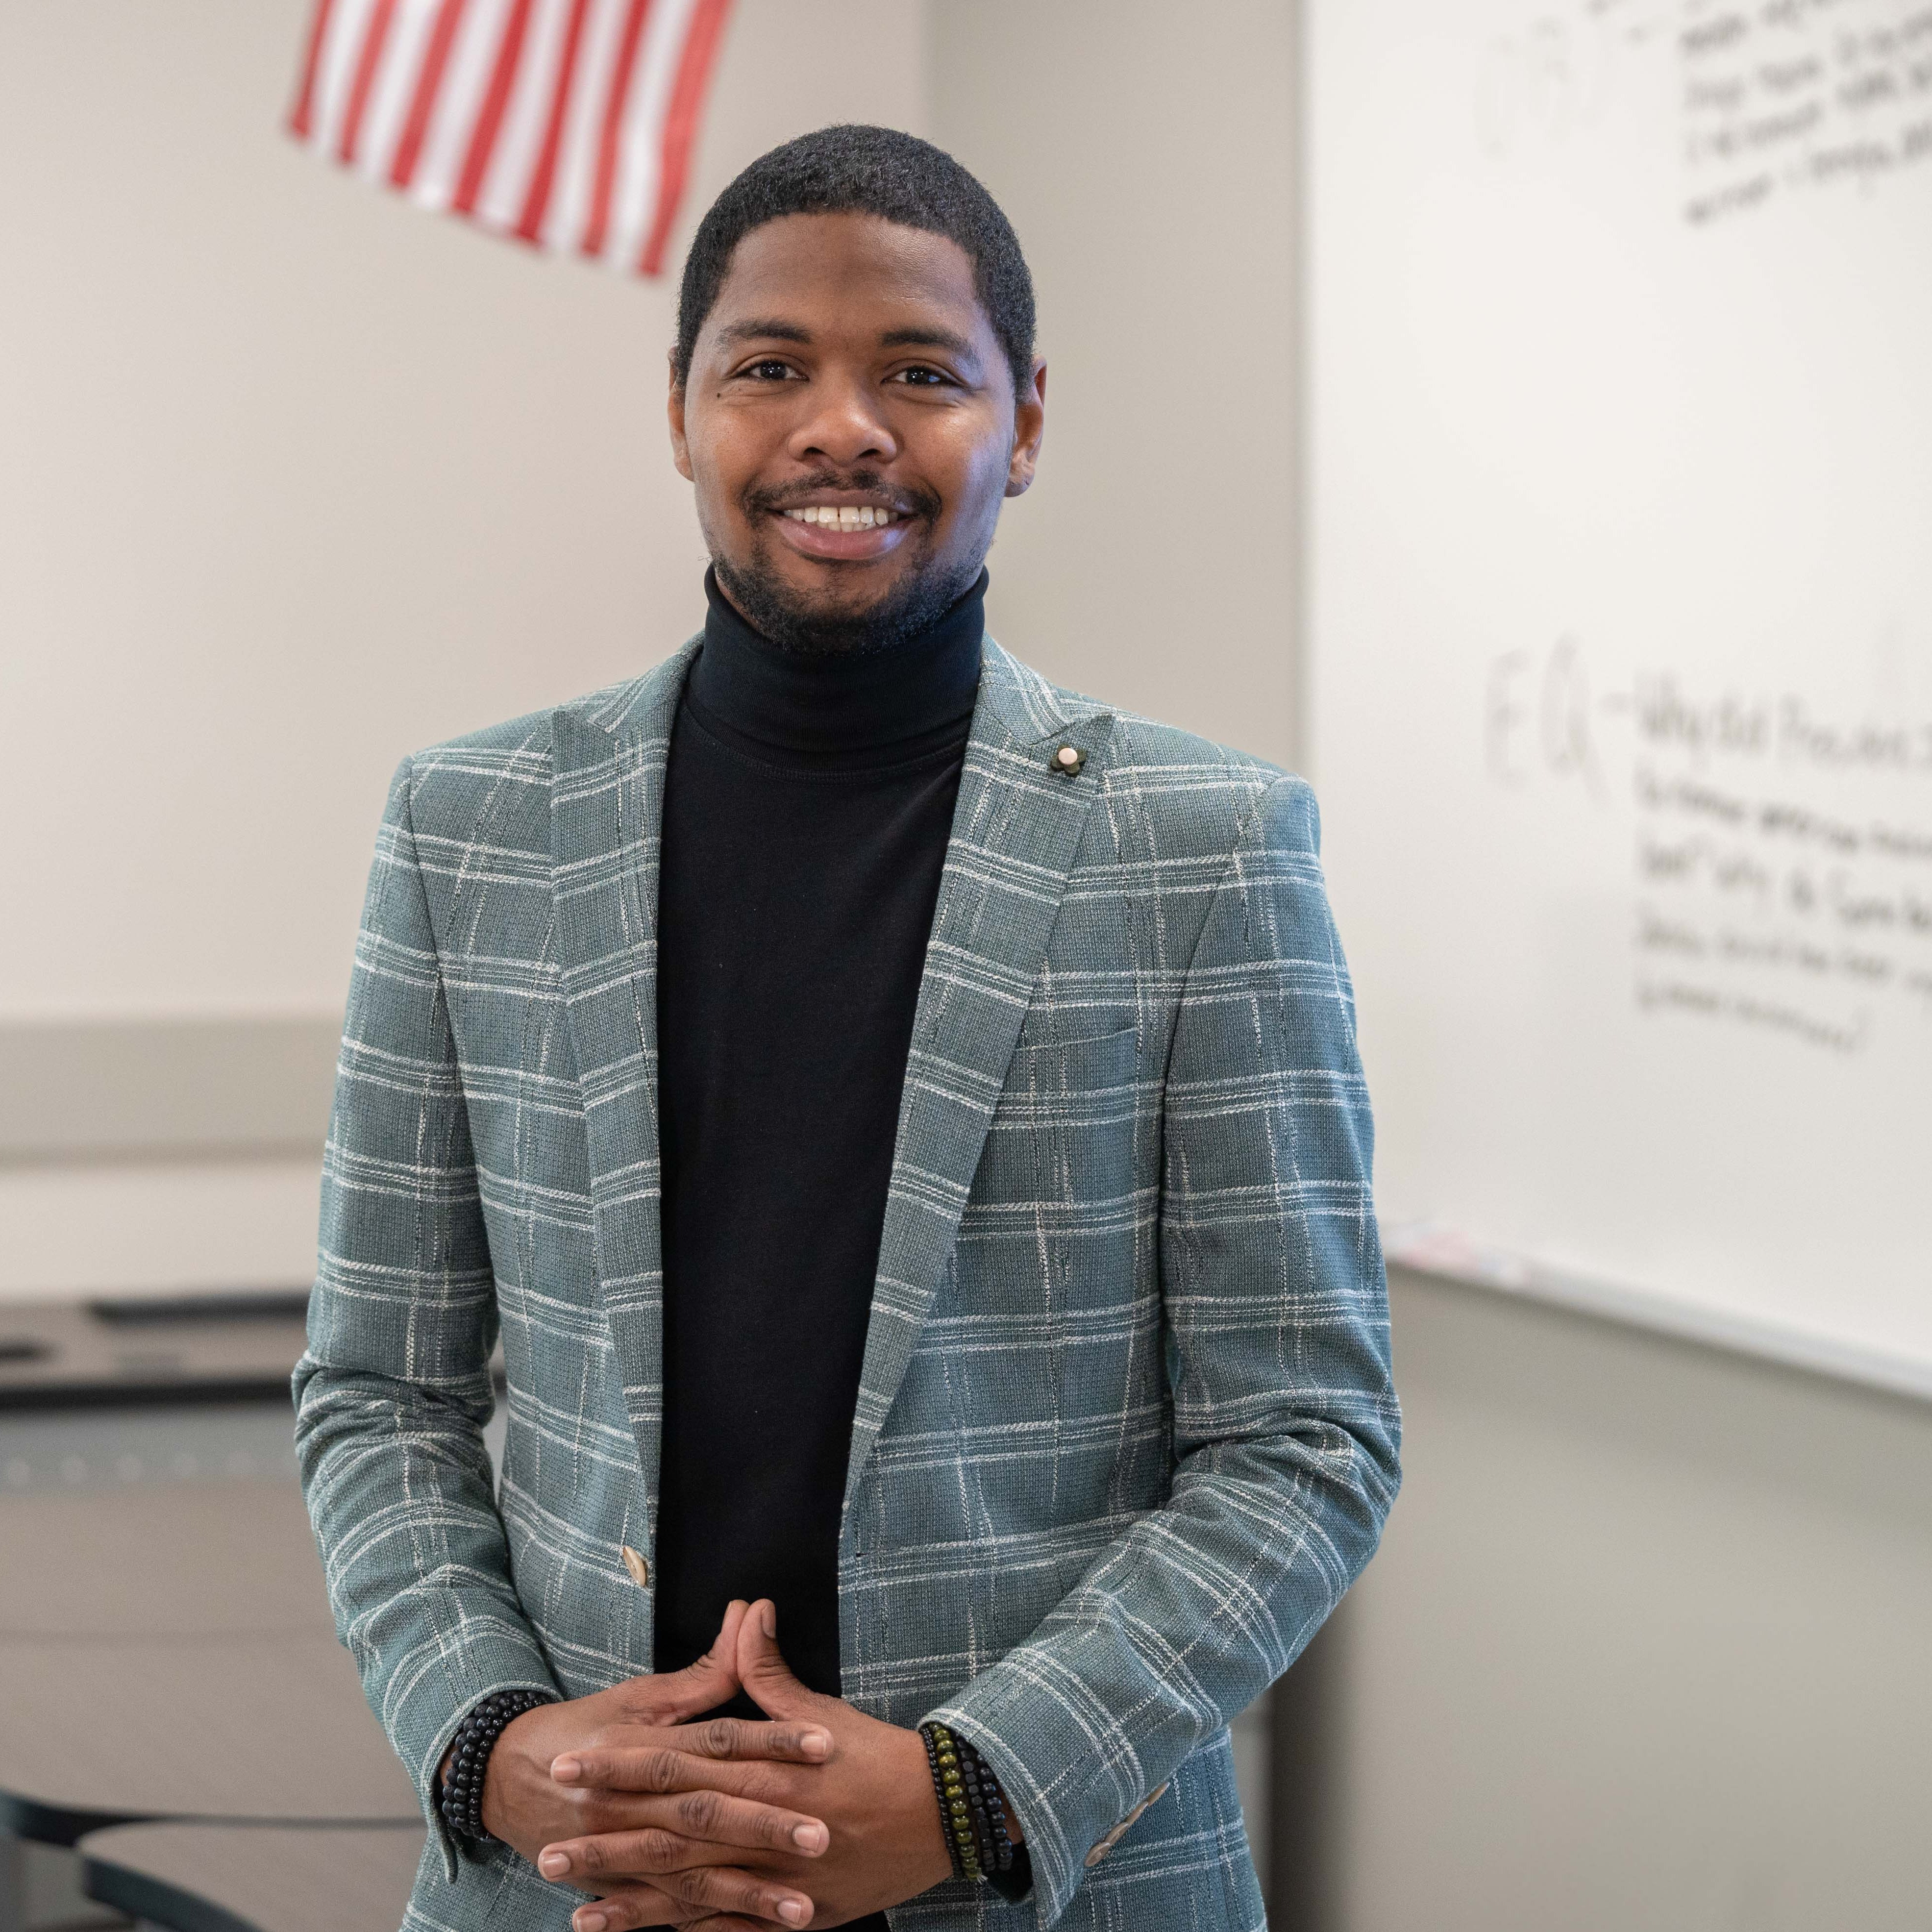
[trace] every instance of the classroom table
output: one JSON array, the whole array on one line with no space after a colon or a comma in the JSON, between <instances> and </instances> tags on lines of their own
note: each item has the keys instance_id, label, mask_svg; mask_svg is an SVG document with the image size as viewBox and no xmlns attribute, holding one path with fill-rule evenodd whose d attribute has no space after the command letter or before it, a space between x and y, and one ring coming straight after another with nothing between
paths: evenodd
<instances>
[{"instance_id":1,"label":"classroom table","mask_svg":"<svg viewBox=\"0 0 1932 1932\"><path fill-rule=\"evenodd\" d=\"M91 1834L82 1843L83 1886L88 1896L167 1932L394 1932L401 1922L424 1843L421 1827L374 1829L152 1824L127 1826Z\"/></svg>"},{"instance_id":2,"label":"classroom table","mask_svg":"<svg viewBox=\"0 0 1932 1932\"><path fill-rule=\"evenodd\" d=\"M170 1816L280 1822L401 1822L421 1816L416 1793L364 1700L352 1661L331 1636L285 1633L270 1635L0 1638L0 1828L50 1844L72 1844L86 1831L112 1823Z\"/></svg>"},{"instance_id":3,"label":"classroom table","mask_svg":"<svg viewBox=\"0 0 1932 1932\"><path fill-rule=\"evenodd\" d=\"M16 1425L0 1433L39 1477L38 1485L0 1496L0 1827L58 1844L111 1819L188 1812L281 1818L414 1816L413 1796L366 1706L350 1660L335 1642L322 1574L302 1499L292 1476L222 1478L235 1439L178 1411L164 1432L124 1437L84 1461L55 1436L57 1454L37 1454ZM285 1744L314 1725L326 1758L292 1776L298 1758ZM168 1480L166 1473L184 1457L211 1470L204 1480ZM31 1432L44 1442L56 1425L44 1417ZM215 1755L215 1738L232 1747L232 1768ZM286 1436L286 1409L274 1426Z\"/></svg>"},{"instance_id":4,"label":"classroom table","mask_svg":"<svg viewBox=\"0 0 1932 1932\"><path fill-rule=\"evenodd\" d=\"M204 1482L134 1483L119 1489L71 1487L0 1496L0 1638L166 1637L330 1634L333 1627L322 1568L301 1492L292 1480L226 1479Z\"/></svg>"},{"instance_id":5,"label":"classroom table","mask_svg":"<svg viewBox=\"0 0 1932 1932\"><path fill-rule=\"evenodd\" d=\"M280 1394L268 1401L71 1408L0 1400L0 1928L20 1919L26 1881L22 1840L70 1846L85 1833L134 1820L190 1817L276 1826L419 1827L416 1795L365 1704L352 1660L334 1638L323 1576L295 1475L290 1409Z\"/></svg>"},{"instance_id":6,"label":"classroom table","mask_svg":"<svg viewBox=\"0 0 1932 1932\"><path fill-rule=\"evenodd\" d=\"M96 1300L86 1303L10 1303L0 1306L0 1413L163 1402L286 1402L290 1376L304 1345L306 1291Z\"/></svg>"}]
</instances>

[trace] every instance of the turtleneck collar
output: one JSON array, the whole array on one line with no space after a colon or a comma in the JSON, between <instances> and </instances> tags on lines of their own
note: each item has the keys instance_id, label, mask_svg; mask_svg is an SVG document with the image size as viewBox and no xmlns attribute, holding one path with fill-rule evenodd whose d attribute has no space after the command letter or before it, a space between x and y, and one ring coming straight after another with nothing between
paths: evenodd
<instances>
[{"instance_id":1,"label":"turtleneck collar","mask_svg":"<svg viewBox=\"0 0 1932 1932\"><path fill-rule=\"evenodd\" d=\"M986 572L928 631L897 646L862 655L813 654L784 650L750 626L725 598L708 570L704 583L709 604L701 649L688 674L684 694L701 722L778 752L838 757L891 747L916 752L923 747L910 742L960 735L973 710L980 671Z\"/></svg>"}]
</instances>

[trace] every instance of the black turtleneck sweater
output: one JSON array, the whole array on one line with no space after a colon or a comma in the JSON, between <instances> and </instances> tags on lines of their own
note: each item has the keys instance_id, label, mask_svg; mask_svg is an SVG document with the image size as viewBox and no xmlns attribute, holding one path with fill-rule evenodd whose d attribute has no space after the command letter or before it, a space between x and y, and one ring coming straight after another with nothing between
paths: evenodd
<instances>
[{"instance_id":1,"label":"black turtleneck sweater","mask_svg":"<svg viewBox=\"0 0 1932 1932\"><path fill-rule=\"evenodd\" d=\"M663 815L658 990L663 1196L665 1388L657 1542L656 1666L674 1670L708 1650L731 1598L776 1600L781 1648L808 1687L840 1693L837 1547L847 1462L914 1014L979 680L984 577L928 633L872 656L823 657L782 650L748 627L706 578L711 609L674 728Z\"/></svg>"}]
</instances>

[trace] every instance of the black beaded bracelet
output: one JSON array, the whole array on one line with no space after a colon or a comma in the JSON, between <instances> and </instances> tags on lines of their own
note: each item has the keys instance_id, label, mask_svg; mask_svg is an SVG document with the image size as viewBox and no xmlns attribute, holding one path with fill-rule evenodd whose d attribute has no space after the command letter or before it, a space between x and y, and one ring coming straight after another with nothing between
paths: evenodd
<instances>
[{"instance_id":1,"label":"black beaded bracelet","mask_svg":"<svg viewBox=\"0 0 1932 1932\"><path fill-rule=\"evenodd\" d=\"M997 1780L969 1743L964 1747L962 1762L970 1804L983 1840L982 1861L989 1875L1011 1870L1015 1852L1008 1828L1003 1795Z\"/></svg>"},{"instance_id":2,"label":"black beaded bracelet","mask_svg":"<svg viewBox=\"0 0 1932 1932\"><path fill-rule=\"evenodd\" d=\"M970 1766L976 1774L978 1799L983 1809L983 1824L989 1845L982 1859L986 1884L998 1894L1012 1903L1024 1900L1032 1890L1030 1856L1024 1845L1015 1846L1010 1834L1004 1795L998 1780L972 1746L962 1739L962 1766Z\"/></svg>"},{"instance_id":3,"label":"black beaded bracelet","mask_svg":"<svg viewBox=\"0 0 1932 1932\"><path fill-rule=\"evenodd\" d=\"M488 1759L504 1730L517 1718L538 1706L557 1701L550 1694L530 1689L501 1690L484 1698L465 1715L454 1736L437 1804L444 1826L466 1850L491 1841L481 1818Z\"/></svg>"}]
</instances>

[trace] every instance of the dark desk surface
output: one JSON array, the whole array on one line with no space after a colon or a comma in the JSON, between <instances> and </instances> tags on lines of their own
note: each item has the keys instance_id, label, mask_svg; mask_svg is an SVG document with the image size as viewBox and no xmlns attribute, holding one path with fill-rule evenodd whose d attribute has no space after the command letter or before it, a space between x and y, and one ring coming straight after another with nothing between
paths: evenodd
<instances>
[{"instance_id":1,"label":"dark desk surface","mask_svg":"<svg viewBox=\"0 0 1932 1932\"><path fill-rule=\"evenodd\" d=\"M424 1839L422 1829L310 1829L163 1824L129 1826L92 1834L81 1845L88 1894L135 1917L180 1932L394 1932L402 1919Z\"/></svg>"},{"instance_id":2,"label":"dark desk surface","mask_svg":"<svg viewBox=\"0 0 1932 1932\"><path fill-rule=\"evenodd\" d=\"M304 1344L304 1290L253 1295L235 1294L0 1305L0 1411L160 1402L288 1400L289 1377Z\"/></svg>"},{"instance_id":3,"label":"dark desk surface","mask_svg":"<svg viewBox=\"0 0 1932 1932\"><path fill-rule=\"evenodd\" d=\"M291 1373L305 1346L306 1290L98 1299L86 1303L0 1303L0 1414L176 1403L196 1406L267 1400L288 1408ZM492 1365L501 1387L501 1354Z\"/></svg>"},{"instance_id":4,"label":"dark desk surface","mask_svg":"<svg viewBox=\"0 0 1932 1932\"><path fill-rule=\"evenodd\" d=\"M400 1822L421 1816L414 1790L364 1701L352 1661L331 1636L284 1633L273 1636L0 1637L0 1826L52 1843L71 1843L88 1829L132 1820L183 1816L275 1822Z\"/></svg>"}]
</instances>

